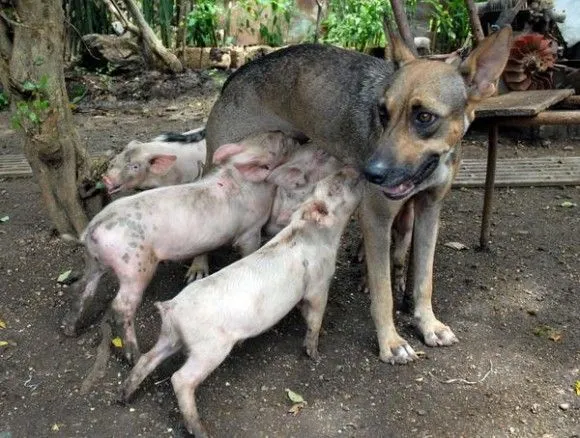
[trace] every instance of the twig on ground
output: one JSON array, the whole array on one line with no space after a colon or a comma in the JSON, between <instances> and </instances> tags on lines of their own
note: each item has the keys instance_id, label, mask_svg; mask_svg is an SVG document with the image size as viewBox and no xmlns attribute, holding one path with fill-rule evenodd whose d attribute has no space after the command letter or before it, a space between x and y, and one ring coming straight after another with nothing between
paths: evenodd
<instances>
[{"instance_id":1,"label":"twig on ground","mask_svg":"<svg viewBox=\"0 0 580 438\"><path fill-rule=\"evenodd\" d=\"M476 381L473 381L462 378L455 378L444 380L440 380L430 372L429 373L430 376L441 383L446 384L456 383L460 383L468 385L472 385L479 384L486 380L486 378L490 375L493 370L493 365L491 359L489 361L490 367L489 369L484 376L480 379Z\"/></svg>"}]
</instances>

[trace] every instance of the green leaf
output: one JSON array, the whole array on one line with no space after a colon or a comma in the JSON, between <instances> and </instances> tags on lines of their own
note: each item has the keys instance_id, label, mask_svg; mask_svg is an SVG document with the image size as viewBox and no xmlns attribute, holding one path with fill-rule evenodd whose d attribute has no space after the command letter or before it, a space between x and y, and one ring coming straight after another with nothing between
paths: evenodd
<instances>
[{"instance_id":1,"label":"green leaf","mask_svg":"<svg viewBox=\"0 0 580 438\"><path fill-rule=\"evenodd\" d=\"M305 401L303 397L299 394L287 388L285 390L289 399L294 403L304 403Z\"/></svg>"},{"instance_id":2,"label":"green leaf","mask_svg":"<svg viewBox=\"0 0 580 438\"><path fill-rule=\"evenodd\" d=\"M37 89L37 85L34 83L28 80L22 84L22 88L27 91L34 91Z\"/></svg>"},{"instance_id":3,"label":"green leaf","mask_svg":"<svg viewBox=\"0 0 580 438\"><path fill-rule=\"evenodd\" d=\"M72 270L67 270L59 275L57 279L57 282L60 283L65 283L66 281L69 277L72 272Z\"/></svg>"}]
</instances>

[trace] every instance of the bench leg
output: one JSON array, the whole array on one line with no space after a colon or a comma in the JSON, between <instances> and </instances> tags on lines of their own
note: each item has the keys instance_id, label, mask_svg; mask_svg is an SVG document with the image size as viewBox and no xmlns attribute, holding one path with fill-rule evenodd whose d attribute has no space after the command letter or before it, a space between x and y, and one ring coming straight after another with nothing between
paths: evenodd
<instances>
[{"instance_id":1,"label":"bench leg","mask_svg":"<svg viewBox=\"0 0 580 438\"><path fill-rule=\"evenodd\" d=\"M493 122L489 129L488 138L488 150L486 176L485 187L484 202L482 216L480 240L480 249L484 250L488 249L490 232L490 223L493 206L493 197L496 165L498 138L498 125Z\"/></svg>"}]
</instances>

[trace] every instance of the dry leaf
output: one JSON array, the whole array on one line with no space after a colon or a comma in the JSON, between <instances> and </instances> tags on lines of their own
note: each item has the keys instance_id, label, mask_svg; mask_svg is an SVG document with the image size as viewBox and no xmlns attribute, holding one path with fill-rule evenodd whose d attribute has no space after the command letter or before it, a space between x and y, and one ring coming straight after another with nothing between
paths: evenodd
<instances>
[{"instance_id":1,"label":"dry leaf","mask_svg":"<svg viewBox=\"0 0 580 438\"><path fill-rule=\"evenodd\" d=\"M561 207L568 208L576 207L577 205L576 203L569 201L565 201L561 203Z\"/></svg>"},{"instance_id":2,"label":"dry leaf","mask_svg":"<svg viewBox=\"0 0 580 438\"><path fill-rule=\"evenodd\" d=\"M463 243L459 242L450 241L443 244L445 246L458 251L468 249L468 246L464 245Z\"/></svg>"},{"instance_id":3,"label":"dry leaf","mask_svg":"<svg viewBox=\"0 0 580 438\"><path fill-rule=\"evenodd\" d=\"M1 329L5 329L7 327L5 322L2 320L0 320L0 327Z\"/></svg>"},{"instance_id":4,"label":"dry leaf","mask_svg":"<svg viewBox=\"0 0 580 438\"><path fill-rule=\"evenodd\" d=\"M0 341L0 347L7 346L10 344L6 341Z\"/></svg>"},{"instance_id":5,"label":"dry leaf","mask_svg":"<svg viewBox=\"0 0 580 438\"><path fill-rule=\"evenodd\" d=\"M578 380L575 382L574 389L577 396L580 396L580 380Z\"/></svg>"},{"instance_id":6,"label":"dry leaf","mask_svg":"<svg viewBox=\"0 0 580 438\"><path fill-rule=\"evenodd\" d=\"M305 404L305 402L301 402L303 403L295 403L288 411L288 413L290 413L295 416L299 414L302 409L304 408Z\"/></svg>"},{"instance_id":7,"label":"dry leaf","mask_svg":"<svg viewBox=\"0 0 580 438\"><path fill-rule=\"evenodd\" d=\"M55 423L55 424L52 425L51 430L51 431L55 431L54 432L61 430L60 429L59 425Z\"/></svg>"}]
</instances>

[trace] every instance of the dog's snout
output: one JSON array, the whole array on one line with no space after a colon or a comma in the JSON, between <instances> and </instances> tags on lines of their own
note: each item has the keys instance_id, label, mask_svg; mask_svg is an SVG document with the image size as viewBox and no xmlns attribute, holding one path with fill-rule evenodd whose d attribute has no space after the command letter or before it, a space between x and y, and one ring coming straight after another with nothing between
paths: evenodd
<instances>
[{"instance_id":1,"label":"dog's snout","mask_svg":"<svg viewBox=\"0 0 580 438\"><path fill-rule=\"evenodd\" d=\"M385 179L387 175L389 169L381 160L377 159L371 159L366 165L363 171L365 178L370 182L374 184L381 185Z\"/></svg>"}]
</instances>

